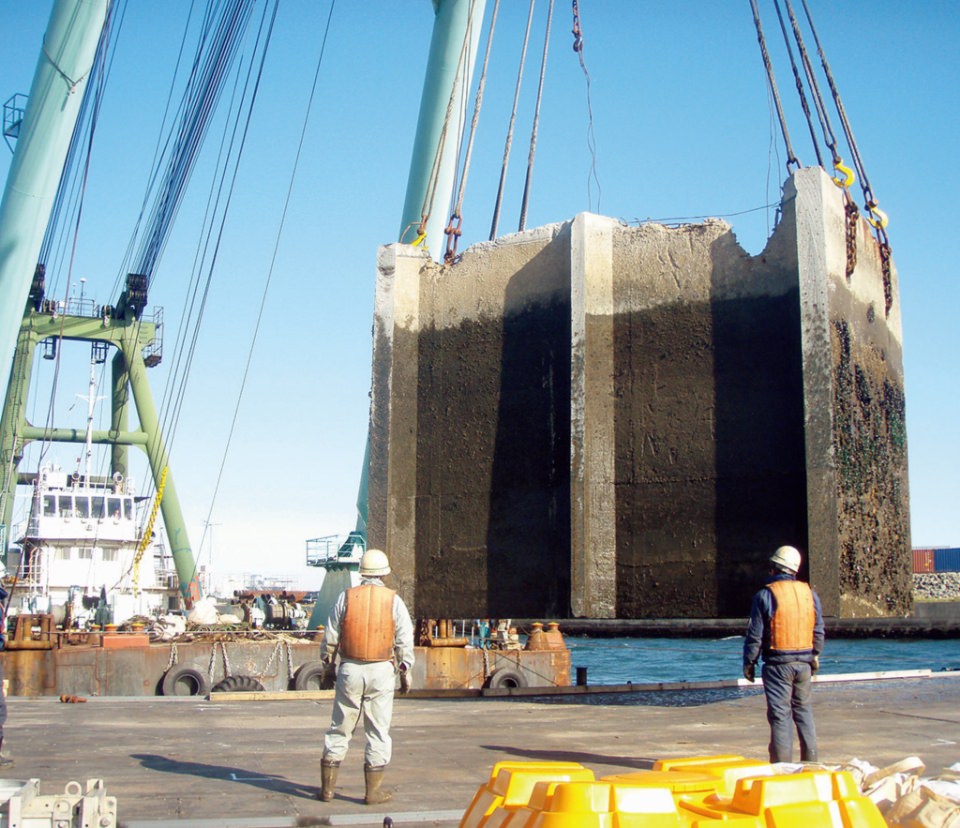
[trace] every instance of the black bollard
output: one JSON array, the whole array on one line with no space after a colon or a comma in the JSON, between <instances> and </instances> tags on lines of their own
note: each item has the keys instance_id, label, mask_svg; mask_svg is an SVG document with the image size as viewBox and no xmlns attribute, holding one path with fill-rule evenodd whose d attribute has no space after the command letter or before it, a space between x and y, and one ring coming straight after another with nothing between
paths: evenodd
<instances>
[{"instance_id":1,"label":"black bollard","mask_svg":"<svg viewBox=\"0 0 960 828\"><path fill-rule=\"evenodd\" d=\"M587 667L576 667L576 686L587 686Z\"/></svg>"}]
</instances>

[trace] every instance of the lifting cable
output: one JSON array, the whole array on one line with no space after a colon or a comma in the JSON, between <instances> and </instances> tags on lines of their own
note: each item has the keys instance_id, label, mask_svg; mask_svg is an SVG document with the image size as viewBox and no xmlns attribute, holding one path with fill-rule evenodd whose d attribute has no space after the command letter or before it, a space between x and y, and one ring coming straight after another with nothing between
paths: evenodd
<instances>
[{"instance_id":1,"label":"lifting cable","mask_svg":"<svg viewBox=\"0 0 960 828\"><path fill-rule=\"evenodd\" d=\"M831 69L824 53L814 24L806 0L802 0L807 19L814 37L821 63L830 88L847 141L856 170L861 182L866 207L870 214L867 218L869 222L877 231L882 243L886 243L886 235L885 231L888 221L886 214L878 208L878 204L871 187L848 119L845 112Z\"/></svg>"},{"instance_id":2,"label":"lifting cable","mask_svg":"<svg viewBox=\"0 0 960 828\"><path fill-rule=\"evenodd\" d=\"M831 151L834 168L842 177L834 177L834 183L843 188L849 187L854 178L852 170L844 165L838 150L836 139L811 61L790 0L785 0L787 10L791 25L811 91L826 145ZM779 0L775 0L779 17L780 14ZM805 106L805 110L809 121L809 114ZM787 38L786 30L783 35ZM824 166L821 159L820 165Z\"/></svg>"},{"instance_id":3,"label":"lifting cable","mask_svg":"<svg viewBox=\"0 0 960 828\"><path fill-rule=\"evenodd\" d=\"M500 0L495 0L489 30L482 69L478 84L474 108L457 197L447 228L445 228L446 242L444 262L450 264L456 260L458 243L462 232L462 208L471 161L474 141L484 94L491 49L499 8Z\"/></svg>"},{"instance_id":4,"label":"lifting cable","mask_svg":"<svg viewBox=\"0 0 960 828\"><path fill-rule=\"evenodd\" d=\"M774 4L785 45L789 58L801 107L806 119L818 165L823 167L823 161L805 92L802 79L795 60L789 37L784 21L779 0L774 0ZM801 56L805 54L801 46ZM799 33L795 31L795 35L799 38ZM821 110L818 105L818 116ZM821 126L823 121L821 116Z\"/></svg>"},{"instance_id":5,"label":"lifting cable","mask_svg":"<svg viewBox=\"0 0 960 828\"><path fill-rule=\"evenodd\" d=\"M276 236L270 264L263 290L256 324L248 352L242 381L224 447L219 470L204 525L204 531L197 548L202 548L203 541L211 521L213 510L224 473L228 453L236 427L240 405L249 375L256 343L266 304L267 296L275 269L281 239L303 150L310 117L318 85L336 0L331 3L317 61L314 77L305 112L298 145L290 175L290 179L281 217ZM194 578L199 564L199 555L194 555Z\"/></svg>"},{"instance_id":6,"label":"lifting cable","mask_svg":"<svg viewBox=\"0 0 960 828\"><path fill-rule=\"evenodd\" d=\"M252 78L257 61L251 57L241 98L245 103L247 123L241 137L237 137L241 116L240 106L233 117L225 119L224 135L221 139L220 156L216 162L205 215L201 223L201 234L206 237L196 256L175 345L175 362L169 373L158 435L167 435L167 451L172 446L209 293L221 237L230 205L238 167L245 143L250 116L254 104L276 14L275 4L266 35L263 27L270 7L266 4L252 52L255 57L259 50L259 65L256 78ZM210 98L188 89L180 109L179 124L171 127L181 135L186 131L193 132L193 125L203 121L203 127L187 140L188 147L174 147L173 156L190 162L188 166L170 177L171 168L177 166L172 158L167 164L168 178L161 187L160 202L174 192L181 198L202 140L205 136L214 107L221 94L227 69L226 65L216 71L221 81L211 86L210 66L231 63L249 19L249 15L238 28L233 19L221 20L207 53L198 50L194 65L201 63L206 67L199 83L192 77L189 86L208 89ZM163 219L149 235L158 240L163 237L159 248L141 247L159 256L165 244L178 204L170 213L162 203L152 211L156 215L162 215ZM228 187L228 165L234 165ZM205 279L200 279L200 270L207 270ZM232 127L233 133L228 141L226 133ZM214 235L214 224L220 227ZM155 274L150 270L151 284Z\"/></svg>"},{"instance_id":7,"label":"lifting cable","mask_svg":"<svg viewBox=\"0 0 960 828\"><path fill-rule=\"evenodd\" d=\"M785 0L786 6L794 36L811 90L825 141L831 152L833 167L836 173L831 179L843 192L845 219L846 264L845 271L847 279L851 278L857 263L857 247L856 240L859 211L849 192L849 188L854 180L854 172L843 163L825 104L791 1ZM778 15L783 23L779 5L779 0L775 0ZM804 104L804 110L810 123L809 113ZM823 164L818 153L818 160L822 168ZM785 28L784 37L788 40Z\"/></svg>"},{"instance_id":8,"label":"lifting cable","mask_svg":"<svg viewBox=\"0 0 960 828\"><path fill-rule=\"evenodd\" d=\"M522 232L525 228L526 218L537 138L540 110L542 100L551 27L554 5L554 0L549 0L549 6L546 25L540 75L533 122L525 183L522 199L518 230Z\"/></svg>"},{"instance_id":9,"label":"lifting cable","mask_svg":"<svg viewBox=\"0 0 960 828\"><path fill-rule=\"evenodd\" d=\"M496 238L505 181L511 148L518 104L519 99L526 56L535 4L535 0L530 0L528 15L515 88L514 100L506 137L500 177L489 238L492 242Z\"/></svg>"},{"instance_id":10,"label":"lifting cable","mask_svg":"<svg viewBox=\"0 0 960 828\"><path fill-rule=\"evenodd\" d=\"M178 368L173 401L165 392L165 422L172 423L169 428L162 424L156 436L167 434L166 448L169 457L186 389L186 385L196 350L201 322L203 318L218 258L219 250L230 209L240 164L246 143L278 11L278 3L274 2L270 12L270 4L265 4L240 99L243 103L238 107L233 123L233 133L228 144L221 146L222 165L218 162L217 166L221 171L217 181L218 193L212 204L208 203L209 223L205 217L206 239L202 258L207 260L207 248L211 249L208 263L204 265L206 271L200 303L195 313L191 304L189 315L194 319L186 358L182 360L182 338L178 351ZM195 578L199 562L195 557L191 581ZM200 282L198 278L194 283L194 302ZM200 264L197 264L195 273L199 274ZM245 115L241 130L241 114ZM233 165L228 177L227 168ZM181 360L185 367L180 371ZM184 321L181 331L187 326ZM223 206L219 203L223 195Z\"/></svg>"},{"instance_id":11,"label":"lifting cable","mask_svg":"<svg viewBox=\"0 0 960 828\"><path fill-rule=\"evenodd\" d=\"M795 169L799 169L801 165L794 152L790 139L785 117L783 110L763 32L756 0L750 0L758 41L767 75L769 85L775 104L786 147L787 155L786 169L789 176Z\"/></svg>"},{"instance_id":12,"label":"lifting cable","mask_svg":"<svg viewBox=\"0 0 960 828\"><path fill-rule=\"evenodd\" d=\"M864 205L868 213L866 219L874 229L879 246L885 299L885 314L889 315L893 300L892 270L891 263L892 253L886 229L889 217L879 207L871 186L833 75L821 44L806 0L802 1L807 20L814 38L823 69L829 85L851 154L854 166L859 177L864 198Z\"/></svg>"},{"instance_id":13,"label":"lifting cable","mask_svg":"<svg viewBox=\"0 0 960 828\"><path fill-rule=\"evenodd\" d=\"M417 236L412 243L416 247L423 243L426 237L426 226L432 213L437 190L443 153L459 85L464 81L469 73L466 68L474 21L476 0L471 0L468 12L468 24L465 28L456 70L449 97L442 127L421 208L421 219L417 229ZM401 234L401 242L409 227L408 225Z\"/></svg>"},{"instance_id":14,"label":"lifting cable","mask_svg":"<svg viewBox=\"0 0 960 828\"><path fill-rule=\"evenodd\" d=\"M597 156L591 98L591 79L584 60L584 44L579 11L578 0L572 0L572 7L573 19L572 32L574 39L572 48L577 53L581 69L585 78L587 112L588 116L587 135L587 146L591 156L591 164L587 179L588 209L593 212L592 195L592 182L596 183L598 195L597 209L599 213L602 191L597 172Z\"/></svg>"},{"instance_id":15,"label":"lifting cable","mask_svg":"<svg viewBox=\"0 0 960 828\"><path fill-rule=\"evenodd\" d=\"M217 21L210 48L206 50L200 72L194 72L184 98L184 116L180 123L180 130L167 164L162 190L155 202L145 236L140 243L140 250L134 262L134 272L147 275L152 286L156 263L165 247L173 220L179 209L197 155L225 81L228 70L238 49L241 37L253 10L252 0L231 5L228 12Z\"/></svg>"}]
</instances>

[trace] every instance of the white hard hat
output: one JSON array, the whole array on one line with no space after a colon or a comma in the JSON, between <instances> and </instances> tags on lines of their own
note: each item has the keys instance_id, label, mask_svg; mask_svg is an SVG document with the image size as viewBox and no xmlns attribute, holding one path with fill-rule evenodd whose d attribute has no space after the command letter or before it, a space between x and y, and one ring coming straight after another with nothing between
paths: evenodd
<instances>
[{"instance_id":1,"label":"white hard hat","mask_svg":"<svg viewBox=\"0 0 960 828\"><path fill-rule=\"evenodd\" d=\"M801 564L801 553L795 548L791 546L781 546L775 552L770 559L770 563L782 569L787 570L795 574L798 572Z\"/></svg>"},{"instance_id":2,"label":"white hard hat","mask_svg":"<svg viewBox=\"0 0 960 828\"><path fill-rule=\"evenodd\" d=\"M375 577L384 576L390 573L390 567L388 559L385 553L378 549L370 549L363 553L360 564L359 573L362 576Z\"/></svg>"}]
</instances>

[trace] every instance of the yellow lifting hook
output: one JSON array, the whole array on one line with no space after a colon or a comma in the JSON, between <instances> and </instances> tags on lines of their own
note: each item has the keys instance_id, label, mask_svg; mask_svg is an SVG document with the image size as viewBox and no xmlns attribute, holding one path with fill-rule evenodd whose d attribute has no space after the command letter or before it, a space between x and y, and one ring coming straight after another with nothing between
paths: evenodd
<instances>
[{"instance_id":1,"label":"yellow lifting hook","mask_svg":"<svg viewBox=\"0 0 960 828\"><path fill-rule=\"evenodd\" d=\"M854 183L855 177L852 169L846 166L842 163L842 159L838 159L834 164L835 168L840 175L836 176L832 179L837 186L843 188L848 188Z\"/></svg>"},{"instance_id":2,"label":"yellow lifting hook","mask_svg":"<svg viewBox=\"0 0 960 828\"><path fill-rule=\"evenodd\" d=\"M879 208L876 201L869 201L866 205L870 215L866 217L868 222L876 229L884 229L888 224L888 217L886 213Z\"/></svg>"}]
</instances>

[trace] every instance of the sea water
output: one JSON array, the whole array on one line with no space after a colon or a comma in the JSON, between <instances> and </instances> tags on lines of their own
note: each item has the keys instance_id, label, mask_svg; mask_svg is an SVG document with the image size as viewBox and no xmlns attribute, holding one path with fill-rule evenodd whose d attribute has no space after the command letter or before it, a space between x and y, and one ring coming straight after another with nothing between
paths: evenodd
<instances>
[{"instance_id":1,"label":"sea water","mask_svg":"<svg viewBox=\"0 0 960 828\"><path fill-rule=\"evenodd\" d=\"M717 681L742 677L743 635L717 639L691 638L596 638L564 636L571 655L571 679L575 679L577 667L586 668L588 685L608 684ZM824 675L888 671L921 670L939 671L960 669L960 645L956 639L828 639L820 659L820 673Z\"/></svg>"}]
</instances>

